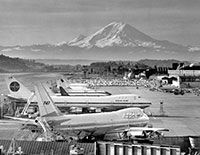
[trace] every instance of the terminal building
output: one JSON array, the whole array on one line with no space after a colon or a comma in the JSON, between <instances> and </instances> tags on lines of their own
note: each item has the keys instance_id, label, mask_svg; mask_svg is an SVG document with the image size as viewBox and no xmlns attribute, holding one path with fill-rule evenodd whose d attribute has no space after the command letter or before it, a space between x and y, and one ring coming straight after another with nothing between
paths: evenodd
<instances>
[{"instance_id":1,"label":"terminal building","mask_svg":"<svg viewBox=\"0 0 200 155\"><path fill-rule=\"evenodd\" d=\"M168 72L169 75L176 75L180 77L182 83L187 83L188 85L189 86L194 85L200 87L200 63L191 64L189 65L184 65L183 63L177 64L179 63L173 63L172 65L172 69L169 69Z\"/></svg>"}]
</instances>

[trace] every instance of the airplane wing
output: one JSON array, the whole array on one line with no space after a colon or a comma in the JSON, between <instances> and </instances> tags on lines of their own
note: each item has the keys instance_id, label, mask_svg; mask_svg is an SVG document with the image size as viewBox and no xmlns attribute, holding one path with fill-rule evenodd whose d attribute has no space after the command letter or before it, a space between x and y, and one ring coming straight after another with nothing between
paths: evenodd
<instances>
[{"instance_id":1,"label":"airplane wing","mask_svg":"<svg viewBox=\"0 0 200 155\"><path fill-rule=\"evenodd\" d=\"M147 128L143 127L145 128L133 127L135 128L130 128L126 130L135 131L154 131L152 132L161 131L161 132L164 131L169 131L169 129L163 128L149 128L145 127Z\"/></svg>"},{"instance_id":2,"label":"airplane wing","mask_svg":"<svg viewBox=\"0 0 200 155\"><path fill-rule=\"evenodd\" d=\"M108 133L117 133L127 131L125 132L129 131L134 132L135 130L135 132L139 131L144 132L142 131L153 132L158 132L169 131L169 129L163 128L152 128L142 127L144 128L140 127L134 127L128 128L129 127L125 128L119 128L114 130Z\"/></svg>"},{"instance_id":3,"label":"airplane wing","mask_svg":"<svg viewBox=\"0 0 200 155\"><path fill-rule=\"evenodd\" d=\"M153 137L162 135L162 132L167 131L165 132L169 131L169 129L163 128L154 128L142 127L144 128L138 127L133 127L129 128L120 128L113 130L106 134L113 134L115 133L122 134L122 136L128 137L132 137L147 138L151 138Z\"/></svg>"},{"instance_id":4,"label":"airplane wing","mask_svg":"<svg viewBox=\"0 0 200 155\"><path fill-rule=\"evenodd\" d=\"M38 125L35 121L35 119L24 118L18 117L5 116L3 117L8 118L14 120L19 121L19 123L24 124L28 124L37 125L38 127Z\"/></svg>"},{"instance_id":5,"label":"airplane wing","mask_svg":"<svg viewBox=\"0 0 200 155\"><path fill-rule=\"evenodd\" d=\"M8 100L21 103L26 103L29 98L28 99L22 98L18 98L14 96L10 95L12 94L6 94L8 95L4 95ZM31 103L36 103L36 99L35 96L31 99ZM32 93L32 95L33 95L33 94Z\"/></svg>"},{"instance_id":6,"label":"airplane wing","mask_svg":"<svg viewBox=\"0 0 200 155\"><path fill-rule=\"evenodd\" d=\"M21 124L21 128L20 129L22 130L27 129L33 132L40 132L44 131L43 125L42 127L40 123L36 123L35 119L33 119L25 118L17 117L3 116L10 119L15 120Z\"/></svg>"},{"instance_id":7,"label":"airplane wing","mask_svg":"<svg viewBox=\"0 0 200 155\"><path fill-rule=\"evenodd\" d=\"M3 96L7 97L9 100L13 101L20 102L27 102L27 100L22 98L18 98L14 97L9 94Z\"/></svg>"}]
</instances>

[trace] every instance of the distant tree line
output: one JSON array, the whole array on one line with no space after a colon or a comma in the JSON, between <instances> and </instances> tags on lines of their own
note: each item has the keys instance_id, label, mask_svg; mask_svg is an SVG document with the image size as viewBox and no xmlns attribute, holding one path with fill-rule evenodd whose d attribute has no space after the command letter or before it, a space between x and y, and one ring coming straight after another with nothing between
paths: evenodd
<instances>
[{"instance_id":1,"label":"distant tree line","mask_svg":"<svg viewBox=\"0 0 200 155\"><path fill-rule=\"evenodd\" d=\"M145 64L140 61L139 62L123 61L110 61L108 62L99 62L91 63L88 67L87 65L87 70L89 74L93 74L108 75L124 76L126 73L130 73L130 71L133 75L137 75L141 73L145 73L145 74L147 78L152 75L155 74L167 74L168 72L168 67L159 67L155 65L154 66L154 67L149 66Z\"/></svg>"},{"instance_id":2,"label":"distant tree line","mask_svg":"<svg viewBox=\"0 0 200 155\"><path fill-rule=\"evenodd\" d=\"M3 72L41 72L39 71L46 72L50 72L67 71L74 71L78 70L81 71L81 65L71 66L73 65L48 65L38 62L37 62L34 60L30 59L12 58L8 56L1 54L0 57L0 70L1 74Z\"/></svg>"}]
</instances>

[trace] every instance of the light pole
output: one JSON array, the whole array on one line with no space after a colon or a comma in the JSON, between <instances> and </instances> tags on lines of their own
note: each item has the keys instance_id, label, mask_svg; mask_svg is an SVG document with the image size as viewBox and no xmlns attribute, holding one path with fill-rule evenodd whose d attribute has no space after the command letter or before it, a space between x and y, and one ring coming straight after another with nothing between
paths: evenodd
<instances>
[{"instance_id":1,"label":"light pole","mask_svg":"<svg viewBox=\"0 0 200 155\"><path fill-rule=\"evenodd\" d=\"M0 114L1 112L0 116L1 120L3 118L3 114L4 100L4 94L1 94L0 99L1 108L0 106L1 109Z\"/></svg>"}]
</instances>

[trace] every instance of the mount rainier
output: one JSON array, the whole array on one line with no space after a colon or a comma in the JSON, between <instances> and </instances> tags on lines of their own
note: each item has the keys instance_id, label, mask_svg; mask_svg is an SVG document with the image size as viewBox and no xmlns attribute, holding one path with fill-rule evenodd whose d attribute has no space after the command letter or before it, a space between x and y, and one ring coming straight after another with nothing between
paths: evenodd
<instances>
[{"instance_id":1,"label":"mount rainier","mask_svg":"<svg viewBox=\"0 0 200 155\"><path fill-rule=\"evenodd\" d=\"M9 46L5 47L0 45L0 52L6 55L14 56L18 56L35 59L39 58L50 59L54 58L59 59L80 59L113 60L134 60L147 58L158 59L169 59L194 60L200 60L200 48L196 47L188 46L181 45L164 40L158 40L151 37L138 30L131 25L120 22L113 22L104 27L92 34L88 36L80 35L76 38L68 42L65 41L54 45L47 44L27 46Z\"/></svg>"}]
</instances>

